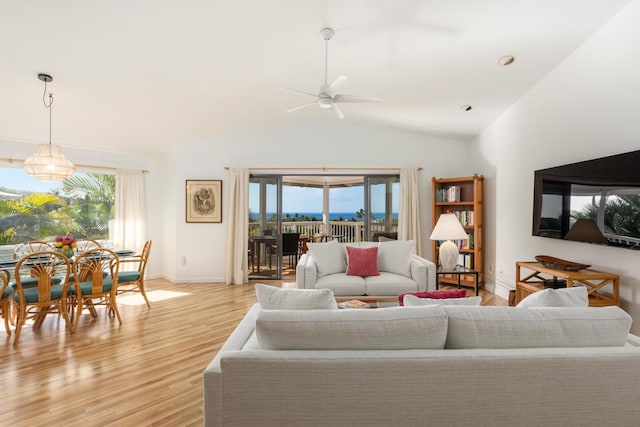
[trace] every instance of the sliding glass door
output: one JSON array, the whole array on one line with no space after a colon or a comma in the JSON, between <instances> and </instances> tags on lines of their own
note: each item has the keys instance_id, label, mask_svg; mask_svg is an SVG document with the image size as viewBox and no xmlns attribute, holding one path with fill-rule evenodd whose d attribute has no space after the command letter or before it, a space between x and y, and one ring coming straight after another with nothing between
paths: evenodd
<instances>
[{"instance_id":1,"label":"sliding glass door","mask_svg":"<svg viewBox=\"0 0 640 427\"><path fill-rule=\"evenodd\" d=\"M380 235L390 238L397 238L398 207L399 203L399 176L369 176L365 177L365 193L366 229L367 240L377 240Z\"/></svg>"},{"instance_id":2,"label":"sliding glass door","mask_svg":"<svg viewBox=\"0 0 640 427\"><path fill-rule=\"evenodd\" d=\"M280 198L281 200L281 176L251 176L249 187L249 221L248 254L249 278L281 279L281 258L280 254L281 236L281 226L282 216Z\"/></svg>"},{"instance_id":3,"label":"sliding glass door","mask_svg":"<svg viewBox=\"0 0 640 427\"><path fill-rule=\"evenodd\" d=\"M251 175L249 190L248 258L249 277L253 279L283 279L283 275L295 277L295 263L306 248L306 242L337 240L343 242L354 242L366 240L377 240L380 235L395 238L397 229L399 190L399 175ZM299 250L291 243L290 239L298 239ZM283 252L286 258L283 270ZM288 239L283 245L283 236Z\"/></svg>"}]
</instances>

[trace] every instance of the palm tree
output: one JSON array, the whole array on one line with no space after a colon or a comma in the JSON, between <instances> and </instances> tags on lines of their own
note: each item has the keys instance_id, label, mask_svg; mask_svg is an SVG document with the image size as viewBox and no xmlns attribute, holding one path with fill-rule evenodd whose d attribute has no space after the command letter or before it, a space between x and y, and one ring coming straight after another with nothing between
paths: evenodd
<instances>
[{"instance_id":1,"label":"palm tree","mask_svg":"<svg viewBox=\"0 0 640 427\"><path fill-rule=\"evenodd\" d=\"M69 231L69 227L73 228L73 224L66 211L56 215L51 215L59 209L66 207L67 203L60 196L52 194L36 193L25 196L19 200L8 200L0 201L0 233L7 242L21 243L26 241L35 240Z\"/></svg>"},{"instance_id":2,"label":"palm tree","mask_svg":"<svg viewBox=\"0 0 640 427\"><path fill-rule=\"evenodd\" d=\"M85 237L100 238L108 236L108 223L114 216L115 184L116 175L98 174L78 174L63 180L63 190L66 194L80 196L72 198L70 214L81 229L77 232L79 237Z\"/></svg>"}]
</instances>

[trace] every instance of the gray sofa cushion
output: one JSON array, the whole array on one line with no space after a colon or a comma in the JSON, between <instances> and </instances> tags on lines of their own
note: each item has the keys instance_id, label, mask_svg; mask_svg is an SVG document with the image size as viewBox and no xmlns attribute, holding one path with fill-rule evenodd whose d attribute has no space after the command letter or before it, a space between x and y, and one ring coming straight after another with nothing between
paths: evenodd
<instances>
[{"instance_id":1,"label":"gray sofa cushion","mask_svg":"<svg viewBox=\"0 0 640 427\"><path fill-rule=\"evenodd\" d=\"M334 293L329 289L308 290L304 289L288 288L280 288L257 283L255 288L258 301L263 309L299 310L322 309L339 309L334 297Z\"/></svg>"},{"instance_id":2,"label":"gray sofa cushion","mask_svg":"<svg viewBox=\"0 0 640 427\"><path fill-rule=\"evenodd\" d=\"M617 306L596 308L592 307L580 308L553 307L549 308L482 307L472 306L444 306L443 308L448 317L448 331L446 348L455 349L490 348L496 349L513 348L568 347L624 346L631 324L631 317Z\"/></svg>"},{"instance_id":3,"label":"gray sofa cushion","mask_svg":"<svg viewBox=\"0 0 640 427\"><path fill-rule=\"evenodd\" d=\"M344 273L337 273L320 277L319 276L315 283L315 289L327 288L333 290L335 296L356 296L365 295L366 293L365 278L358 276L348 276Z\"/></svg>"},{"instance_id":4,"label":"gray sofa cushion","mask_svg":"<svg viewBox=\"0 0 640 427\"><path fill-rule=\"evenodd\" d=\"M405 292L413 292L417 291L417 283L412 279L408 277L392 273L381 271L379 276L370 276L365 278L366 294L369 295L399 295Z\"/></svg>"},{"instance_id":5,"label":"gray sofa cushion","mask_svg":"<svg viewBox=\"0 0 640 427\"><path fill-rule=\"evenodd\" d=\"M433 349L444 349L447 331L447 318L441 306L424 306L422 307L397 307L374 309L316 310L300 311L271 310L259 312L256 322L256 332L261 348L268 350L358 350Z\"/></svg>"}]
</instances>

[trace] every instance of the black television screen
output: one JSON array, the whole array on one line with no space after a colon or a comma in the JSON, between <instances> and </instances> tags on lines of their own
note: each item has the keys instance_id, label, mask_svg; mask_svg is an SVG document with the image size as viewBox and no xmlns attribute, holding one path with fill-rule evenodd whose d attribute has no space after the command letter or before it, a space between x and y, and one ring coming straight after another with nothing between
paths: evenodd
<instances>
[{"instance_id":1,"label":"black television screen","mask_svg":"<svg viewBox=\"0 0 640 427\"><path fill-rule=\"evenodd\" d=\"M640 151L636 151L617 155L535 171L534 179L533 228L532 233L536 236L604 244L640 249Z\"/></svg>"}]
</instances>

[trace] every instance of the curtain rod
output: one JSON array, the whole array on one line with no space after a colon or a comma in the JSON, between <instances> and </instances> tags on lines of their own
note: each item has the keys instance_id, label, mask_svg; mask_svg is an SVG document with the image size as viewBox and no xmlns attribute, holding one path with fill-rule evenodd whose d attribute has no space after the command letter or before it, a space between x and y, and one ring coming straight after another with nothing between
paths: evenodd
<instances>
[{"instance_id":1,"label":"curtain rod","mask_svg":"<svg viewBox=\"0 0 640 427\"><path fill-rule=\"evenodd\" d=\"M257 167L253 168L248 168L249 170L254 171L320 171L324 172L329 171L399 171L401 168L396 168L382 167L378 168L368 167L361 168L349 167L339 168L341 167L296 167L292 168L280 167L279 168L273 167ZM230 167L226 166L225 165L224 169L229 171ZM421 167L417 169L422 172L423 168Z\"/></svg>"},{"instance_id":2,"label":"curtain rod","mask_svg":"<svg viewBox=\"0 0 640 427\"><path fill-rule=\"evenodd\" d=\"M100 166L84 164L78 164L74 163L74 166L82 168L87 168L99 170L110 171L115 171L119 168L112 167ZM6 162L10 164L17 163L24 163L24 159L6 158L0 157L0 161ZM143 169L141 173L149 173L149 171Z\"/></svg>"}]
</instances>

